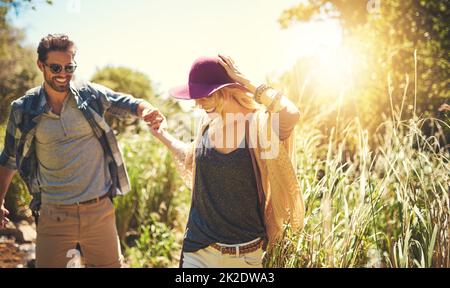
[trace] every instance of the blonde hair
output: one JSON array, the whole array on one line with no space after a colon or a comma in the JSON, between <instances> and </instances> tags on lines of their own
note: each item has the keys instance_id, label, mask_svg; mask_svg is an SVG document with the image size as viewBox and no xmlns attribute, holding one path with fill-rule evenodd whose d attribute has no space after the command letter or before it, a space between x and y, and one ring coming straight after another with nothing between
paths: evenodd
<instances>
[{"instance_id":1,"label":"blonde hair","mask_svg":"<svg viewBox=\"0 0 450 288\"><path fill-rule=\"evenodd\" d=\"M215 92L210 96L205 98L197 99L195 104L203 106L201 108L208 110L214 108L216 113L223 114L223 108L225 93L227 93L232 96L234 100L235 100L242 106L248 109L258 109L260 106L254 99L251 93L239 88L231 87L225 87Z\"/></svg>"}]
</instances>

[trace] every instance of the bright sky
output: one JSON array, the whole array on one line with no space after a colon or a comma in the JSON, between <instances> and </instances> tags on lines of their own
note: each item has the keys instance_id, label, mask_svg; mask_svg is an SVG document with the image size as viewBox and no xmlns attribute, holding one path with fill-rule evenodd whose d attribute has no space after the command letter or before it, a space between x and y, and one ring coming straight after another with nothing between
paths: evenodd
<instances>
[{"instance_id":1,"label":"bright sky","mask_svg":"<svg viewBox=\"0 0 450 288\"><path fill-rule=\"evenodd\" d=\"M77 77L88 80L97 69L108 65L129 67L146 73L157 87L158 91L165 94L169 88L186 82L191 64L198 57L204 55L212 56L220 52L232 56L244 73L257 82L262 82L267 75L276 75L290 68L298 58L313 53L320 47L335 47L341 42L340 28L335 22L325 21L308 24L295 24L283 31L277 21L283 10L298 4L304 0L131 0L124 1L112 0L55 0L53 5L46 5L43 0L36 0L37 4L36 12L30 9L23 12L17 17L13 14L10 15L12 24L26 30L27 44L36 47L41 37L49 33L65 33L75 40L78 47L77 61L78 65Z\"/></svg>"}]
</instances>

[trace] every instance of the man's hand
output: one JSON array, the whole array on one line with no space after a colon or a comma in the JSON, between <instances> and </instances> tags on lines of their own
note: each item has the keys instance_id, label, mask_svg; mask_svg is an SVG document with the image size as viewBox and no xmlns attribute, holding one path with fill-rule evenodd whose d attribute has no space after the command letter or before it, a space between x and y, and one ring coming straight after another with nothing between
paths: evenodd
<instances>
[{"instance_id":1,"label":"man's hand","mask_svg":"<svg viewBox=\"0 0 450 288\"><path fill-rule=\"evenodd\" d=\"M160 128L166 128L166 121L164 115L157 109L153 109L149 108L144 110L142 116L142 118L147 124L150 128L153 135L154 135L160 132Z\"/></svg>"},{"instance_id":2,"label":"man's hand","mask_svg":"<svg viewBox=\"0 0 450 288\"><path fill-rule=\"evenodd\" d=\"M5 227L9 220L6 216L10 215L9 214L9 211L5 208L3 204L1 204L0 209L0 229ZM4 201L0 201L1 203Z\"/></svg>"},{"instance_id":3,"label":"man's hand","mask_svg":"<svg viewBox=\"0 0 450 288\"><path fill-rule=\"evenodd\" d=\"M137 116L146 122L147 124L151 129L152 135L157 135L154 133L159 133L160 128L165 128L167 125L165 120L167 120L165 118L159 110L145 100L138 105L137 112Z\"/></svg>"},{"instance_id":4,"label":"man's hand","mask_svg":"<svg viewBox=\"0 0 450 288\"><path fill-rule=\"evenodd\" d=\"M9 215L9 211L4 207L4 201L6 194L6 192L16 172L15 170L12 170L0 165L0 228L2 228L9 222L9 218L5 217Z\"/></svg>"}]
</instances>

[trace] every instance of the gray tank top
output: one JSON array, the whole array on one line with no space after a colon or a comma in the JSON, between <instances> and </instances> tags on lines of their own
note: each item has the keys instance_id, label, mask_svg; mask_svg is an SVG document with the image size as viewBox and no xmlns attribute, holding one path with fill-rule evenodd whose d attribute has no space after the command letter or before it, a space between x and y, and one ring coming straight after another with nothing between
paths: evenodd
<instances>
[{"instance_id":1,"label":"gray tank top","mask_svg":"<svg viewBox=\"0 0 450 288\"><path fill-rule=\"evenodd\" d=\"M213 243L236 244L248 242L259 237L264 238L264 223L261 215L256 181L249 148L239 148L227 154L220 153L211 146L208 134L209 127L207 126L201 140L201 144L196 151L196 173L193 197L183 247L183 252L193 252L206 247ZM244 147L243 143L238 147Z\"/></svg>"}]
</instances>

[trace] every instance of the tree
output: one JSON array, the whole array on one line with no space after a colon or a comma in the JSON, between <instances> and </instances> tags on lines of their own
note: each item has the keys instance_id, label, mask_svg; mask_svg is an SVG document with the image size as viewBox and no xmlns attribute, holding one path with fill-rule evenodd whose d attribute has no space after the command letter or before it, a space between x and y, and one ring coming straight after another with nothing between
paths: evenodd
<instances>
[{"instance_id":1,"label":"tree","mask_svg":"<svg viewBox=\"0 0 450 288\"><path fill-rule=\"evenodd\" d=\"M16 13L19 13L20 9L24 9L21 4L26 3L31 3L31 1L13 1L1 0L0 5L0 95L0 125L5 122L9 111L9 107L11 102L25 93L29 89L37 85L41 79L35 62L37 57L32 48L24 47L22 43L25 37L22 31L11 26L7 20L7 15L10 9L15 9Z\"/></svg>"},{"instance_id":2,"label":"tree","mask_svg":"<svg viewBox=\"0 0 450 288\"><path fill-rule=\"evenodd\" d=\"M144 99L152 103L155 101L155 94L150 80L144 73L123 67L106 67L99 70L92 76L91 81L105 86L115 91L130 94L135 97ZM107 121L111 128L117 132L123 132L128 128L126 127L136 128L137 120L131 117L124 119L120 119L107 115Z\"/></svg>"},{"instance_id":3,"label":"tree","mask_svg":"<svg viewBox=\"0 0 450 288\"><path fill-rule=\"evenodd\" d=\"M384 113L390 115L391 105L388 95L388 75L390 76L393 105L399 110L403 108L403 115L414 115L436 116L447 122L449 116L438 110L442 103L450 101L450 65L449 61L450 49L450 28L448 24L450 17L450 6L448 1L402 0L311 0L306 4L300 4L284 11L280 17L279 22L282 27L287 27L298 21L319 21L323 18L337 18L344 30L344 41L358 47L363 53L371 74L365 81L360 81L356 87L359 94L357 101L362 115L370 115L364 119L367 124L373 123L377 115ZM404 92L407 87L406 101L403 103ZM405 86L409 78L409 87Z\"/></svg>"},{"instance_id":4,"label":"tree","mask_svg":"<svg viewBox=\"0 0 450 288\"><path fill-rule=\"evenodd\" d=\"M177 115L173 121L169 121L170 127L171 128L178 131L178 133L185 133L191 128L185 120L179 112L182 110L177 101L170 98L168 99L163 99L155 90L148 76L141 72L124 67L105 67L100 69L92 76L91 81L105 86L115 91L130 94L135 97L145 99L160 110L169 120L172 116ZM137 126L137 120L131 117L127 119L119 119L107 115L107 122L118 134L129 130L135 132L139 132L139 126Z\"/></svg>"},{"instance_id":5,"label":"tree","mask_svg":"<svg viewBox=\"0 0 450 288\"><path fill-rule=\"evenodd\" d=\"M34 10L34 1L28 0L23 1L11 0L0 0L0 103L0 151L3 151L3 146L6 127L5 126L11 102L20 97L29 89L37 85L42 79L36 64L37 56L35 50L25 46L22 43L25 37L24 33L20 30L10 25L7 18L9 11L13 10L17 14L30 6ZM10 212L11 219L15 219L21 215L29 216L26 208L30 198L24 184L17 175L11 184L5 200L5 205ZM45 1L50 4L52 1Z\"/></svg>"},{"instance_id":6,"label":"tree","mask_svg":"<svg viewBox=\"0 0 450 288\"><path fill-rule=\"evenodd\" d=\"M450 83L449 70L450 29L447 22L450 17L450 7L447 1L435 1L415 0L411 1L391 0L372 0L368 1L354 0L311 0L306 4L300 4L284 11L279 20L282 27L287 27L297 21L316 21L322 18L335 18L339 20L345 32L345 40L361 46L378 80L365 85L365 89L372 94L376 93L375 100L380 101L380 92L386 91L386 81L378 81L386 79L387 74L391 74L394 91L394 99L397 104L401 102L406 75L410 78L410 93L414 93L414 89L417 85L417 113L431 112L435 115L439 106L450 97L448 88ZM414 51L417 51L417 82L415 82L415 66ZM384 97L385 101L378 104L389 107L388 98ZM370 94L363 98L370 98ZM372 11L371 8L380 8Z\"/></svg>"}]
</instances>

